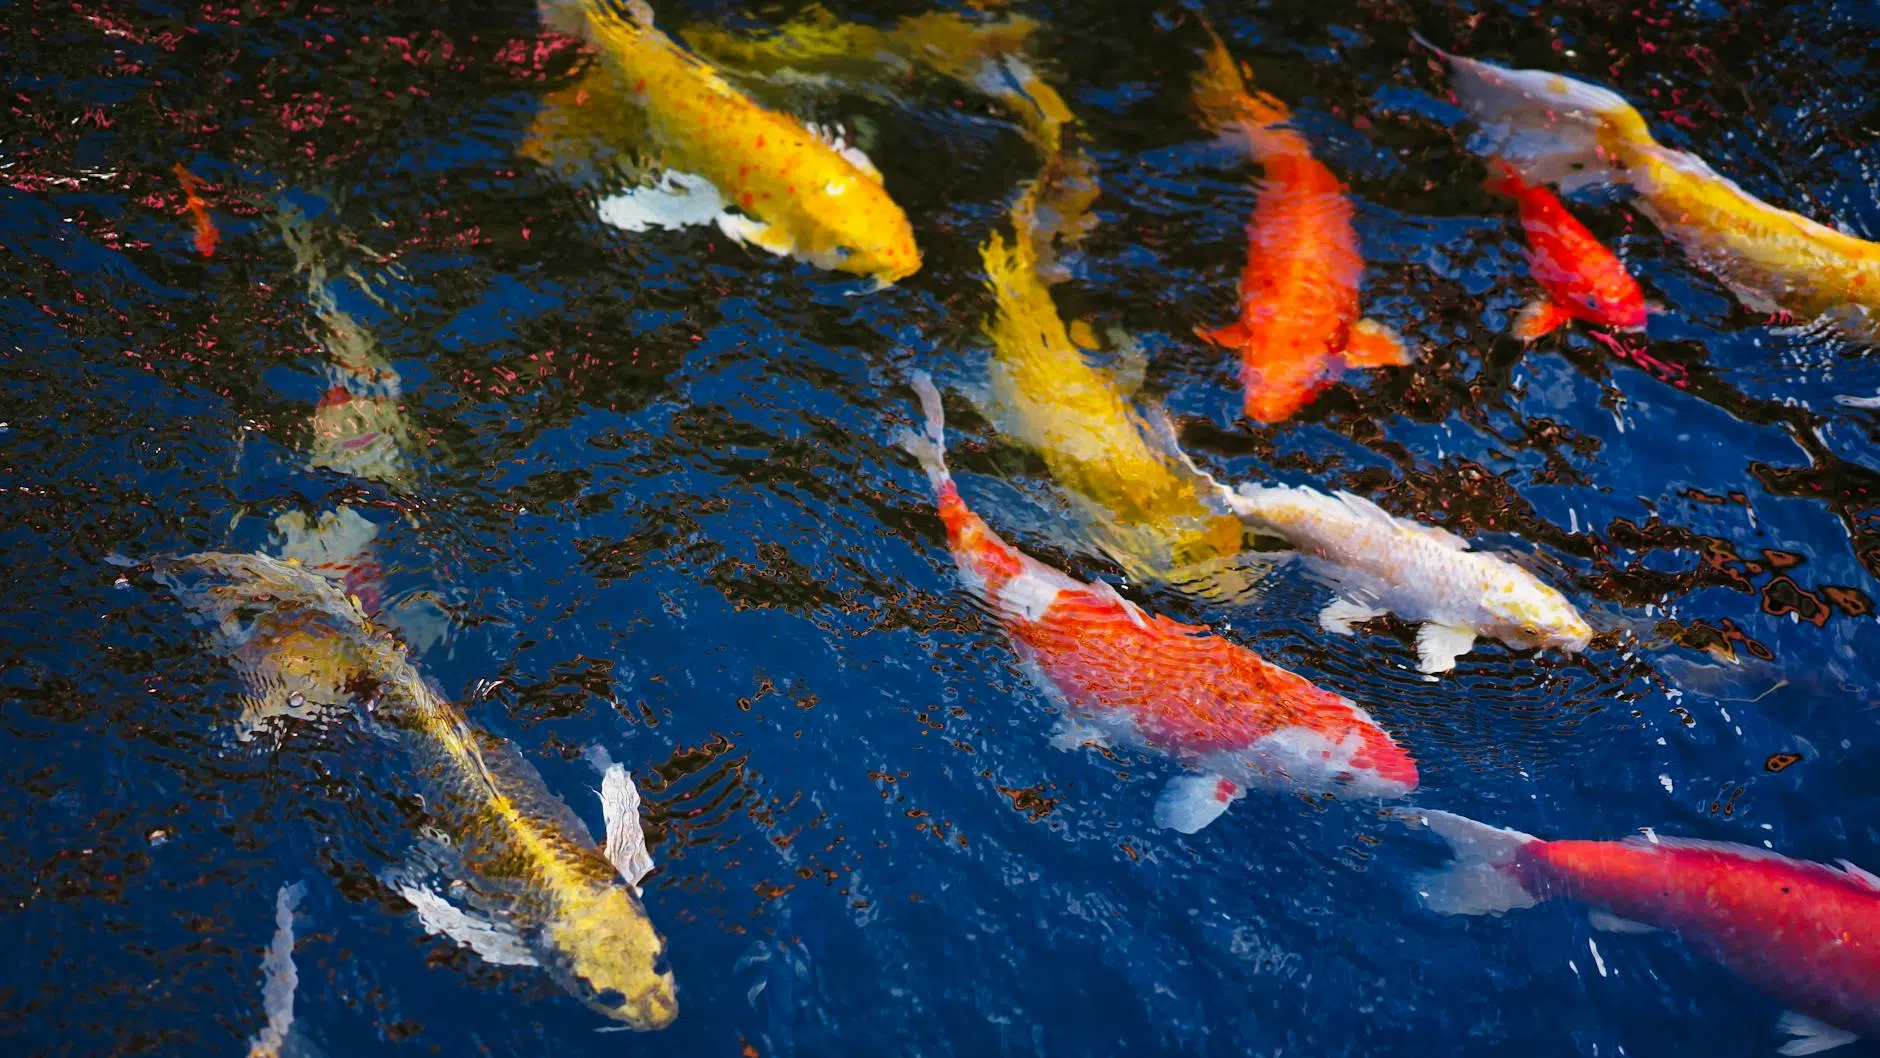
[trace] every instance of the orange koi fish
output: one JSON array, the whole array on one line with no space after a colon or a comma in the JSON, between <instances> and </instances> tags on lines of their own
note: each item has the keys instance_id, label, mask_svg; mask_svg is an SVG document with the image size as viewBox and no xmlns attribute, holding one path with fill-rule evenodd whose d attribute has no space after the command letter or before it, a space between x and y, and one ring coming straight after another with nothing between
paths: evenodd
<instances>
[{"instance_id":1,"label":"orange koi fish","mask_svg":"<svg viewBox=\"0 0 1880 1058\"><path fill-rule=\"evenodd\" d=\"M1778 1027L1793 1038L1778 1049L1784 1055L1810 1055L1851 1042L1859 1035L1880 1036L1880 878L1845 861L1839 869L1744 845L1652 836L1613 841L1547 841L1445 812L1427 811L1416 815L1454 848L1456 859L1447 869L1421 878L1418 889L1430 908L1446 914L1500 913L1559 896L1592 906L1594 927L1618 932L1673 931L1692 948L1742 976L1792 1008Z\"/></svg>"},{"instance_id":2,"label":"orange koi fish","mask_svg":"<svg viewBox=\"0 0 1880 1058\"><path fill-rule=\"evenodd\" d=\"M1368 367L1406 364L1410 360L1399 338L1388 327L1360 316L1358 288L1364 266L1352 222L1353 209L1340 180L1313 156L1305 136L1289 126L1290 110L1271 95L1249 93L1242 75L1217 35L1192 89L1195 104L1205 125L1243 144L1265 171L1249 230L1248 260L1240 283L1240 319L1217 329L1197 329L1199 337L1241 353L1246 415L1263 423L1281 422L1301 410L1347 366Z\"/></svg>"},{"instance_id":3,"label":"orange koi fish","mask_svg":"<svg viewBox=\"0 0 1880 1058\"><path fill-rule=\"evenodd\" d=\"M1114 738L1165 753L1197 769L1172 781L1155 806L1157 824L1191 834L1218 818L1248 787L1394 799L1417 787L1416 763L1362 708L1203 628L1146 613L1103 582L1084 583L1036 560L1002 540L963 502L945 464L943 423L939 395L926 375L917 375L914 383L926 416L925 433L905 435L902 443L918 458L933 485L955 563L970 590L994 611L1020 655L1068 708L1067 725L1056 741L1066 747Z\"/></svg>"},{"instance_id":4,"label":"orange koi fish","mask_svg":"<svg viewBox=\"0 0 1880 1058\"><path fill-rule=\"evenodd\" d=\"M180 161L172 166L185 194L185 207L193 219L193 248L204 257L212 256L219 237L219 232L210 215L206 201L200 196L199 191L206 185L204 181L189 171Z\"/></svg>"},{"instance_id":5,"label":"orange koi fish","mask_svg":"<svg viewBox=\"0 0 1880 1058\"><path fill-rule=\"evenodd\" d=\"M1485 184L1486 190L1515 200L1528 245L1527 257L1531 272L1546 294L1525 306L1512 329L1524 341L1533 341L1575 319L1619 330L1642 330L1646 324L1647 308L1642 292L1621 261L1586 228L1547 187L1527 183L1511 165L1496 158L1494 173Z\"/></svg>"}]
</instances>

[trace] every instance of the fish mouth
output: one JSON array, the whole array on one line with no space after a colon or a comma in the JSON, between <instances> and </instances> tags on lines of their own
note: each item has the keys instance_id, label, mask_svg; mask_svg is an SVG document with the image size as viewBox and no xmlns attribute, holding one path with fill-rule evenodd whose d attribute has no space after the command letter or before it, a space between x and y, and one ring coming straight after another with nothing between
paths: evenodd
<instances>
[{"instance_id":1,"label":"fish mouth","mask_svg":"<svg viewBox=\"0 0 1880 1058\"><path fill-rule=\"evenodd\" d=\"M586 1003L594 1011L621 1025L600 1030L611 1031L626 1029L637 1031L655 1031L668 1027L677 1017L676 985L669 972L631 997L611 988L587 997Z\"/></svg>"}]
</instances>

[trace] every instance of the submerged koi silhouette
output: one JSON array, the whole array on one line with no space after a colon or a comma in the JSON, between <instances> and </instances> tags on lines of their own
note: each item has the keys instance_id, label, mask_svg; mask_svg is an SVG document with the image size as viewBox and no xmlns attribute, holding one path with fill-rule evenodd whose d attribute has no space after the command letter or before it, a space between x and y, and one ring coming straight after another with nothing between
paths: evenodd
<instances>
[{"instance_id":1,"label":"submerged koi silhouette","mask_svg":"<svg viewBox=\"0 0 1880 1058\"><path fill-rule=\"evenodd\" d=\"M1408 364L1409 357L1398 337L1384 325L1360 316L1359 285L1364 267L1352 222L1353 208L1341 181L1313 156L1305 136L1289 126L1290 109L1269 94L1250 94L1241 73L1218 36L1208 29L1213 42L1194 81L1193 101L1205 125L1243 144L1264 172L1249 230L1248 260L1239 287L1240 319L1223 327L1197 330L1199 337L1240 353L1246 415L1265 424L1283 421L1302 409L1348 365L1362 367Z\"/></svg>"},{"instance_id":2,"label":"submerged koi silhouette","mask_svg":"<svg viewBox=\"0 0 1880 1058\"><path fill-rule=\"evenodd\" d=\"M193 248L204 257L211 257L219 239L219 231L212 219L206 202L199 193L206 185L205 181L191 173L180 161L172 166L185 194L185 206L192 219L193 227Z\"/></svg>"}]
</instances>

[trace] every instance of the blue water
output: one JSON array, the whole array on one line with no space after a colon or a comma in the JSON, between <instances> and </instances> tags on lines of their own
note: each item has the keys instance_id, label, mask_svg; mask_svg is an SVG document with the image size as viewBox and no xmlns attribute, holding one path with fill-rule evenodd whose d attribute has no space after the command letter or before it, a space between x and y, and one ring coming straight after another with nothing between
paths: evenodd
<instances>
[{"instance_id":1,"label":"blue water","mask_svg":"<svg viewBox=\"0 0 1880 1058\"><path fill-rule=\"evenodd\" d=\"M1367 805L1255 794L1193 838L1155 829L1149 813L1170 761L1051 749L1053 709L955 579L923 480L892 439L910 417L909 370L970 384L985 358L977 249L1037 163L1008 114L935 78L888 98L818 94L801 112L860 130L926 252L920 274L882 294L697 232L627 235L597 222L592 199L515 155L540 94L568 82L576 53L537 46L529 4L231 5L23 2L0 10L0 534L12 604L0 609L5 841L0 843L0 1047L17 1054L238 1054L261 1025L260 965L280 884L303 879L298 1030L324 1054L717 1054L1752 1055L1773 1050L1778 1005L1667 936L1600 936L1565 902L1495 919L1446 919L1420 909L1409 879L1448 854ZM1417 675L1407 627L1327 641L1308 584L1232 608L1126 585L1144 607L1213 627L1366 706L1420 761L1415 801L1552 837L1617 838L1641 827L1880 867L1872 580L1880 574L1880 420L1832 398L1880 391L1880 367L1840 340L1785 331L1747 312L1620 204L1580 204L1658 302L1644 369L1574 331L1525 349L1501 333L1531 291L1508 207L1477 190L1463 129L1408 30L1492 60L1575 72L1625 92L1674 146L1697 151L1756 194L1869 237L1880 236L1880 10L1871 4L1328 4L1212 5L1220 28L1353 188L1368 266L1364 304L1422 350L1413 368L1356 374L1279 428L1243 422L1231 363L1189 333L1231 310L1255 175L1204 143L1186 108L1194 38L1149 5L1032 0L1042 67L1080 116L1104 192L1059 306L1133 331L1195 457L1224 477L1348 488L1496 547L1533 554L1610 635L1577 660L1481 647L1440 683ZM601 1021L537 970L495 968L425 932L376 875L405 851L425 809L402 753L350 724L289 724L247 742L232 732L244 684L168 594L120 576L107 557L268 548L273 517L349 504L378 522L388 596L432 592L453 622L419 663L478 725L514 742L592 827L601 822L582 748L601 744L640 781L657 870L645 892L680 987L681 1018L659 1035L595 1034ZM310 413L326 387L313 287L274 219L290 205L306 217L331 293L403 379L414 484L402 489L309 465ZM951 442L968 499L1015 542L1078 576L1118 578L1102 560L1067 550L1043 465L958 404ZM799 7L667 1L661 21L776 24ZM200 176L221 243L198 255L173 164ZM892 18L923 4L838 4L841 17Z\"/></svg>"}]
</instances>

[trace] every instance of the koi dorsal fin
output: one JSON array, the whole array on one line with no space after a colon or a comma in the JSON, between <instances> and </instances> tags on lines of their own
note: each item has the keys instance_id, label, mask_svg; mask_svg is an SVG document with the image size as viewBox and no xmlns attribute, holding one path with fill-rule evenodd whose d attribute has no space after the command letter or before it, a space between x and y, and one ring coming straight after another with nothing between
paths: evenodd
<instances>
[{"instance_id":1,"label":"koi dorsal fin","mask_svg":"<svg viewBox=\"0 0 1880 1058\"><path fill-rule=\"evenodd\" d=\"M883 184L886 180L869 157L858 147L847 141L847 131L840 125L823 125L808 123L804 126L818 142L826 146L876 183Z\"/></svg>"},{"instance_id":2,"label":"koi dorsal fin","mask_svg":"<svg viewBox=\"0 0 1880 1058\"><path fill-rule=\"evenodd\" d=\"M1349 513L1362 519L1417 533L1432 541L1454 550L1465 551L1470 549L1469 541L1438 527L1395 516L1386 511L1371 500L1343 490L1338 490L1332 494Z\"/></svg>"},{"instance_id":3,"label":"koi dorsal fin","mask_svg":"<svg viewBox=\"0 0 1880 1058\"><path fill-rule=\"evenodd\" d=\"M1880 892L1880 877L1845 859L1837 859L1836 861L1847 875L1875 892Z\"/></svg>"}]
</instances>

